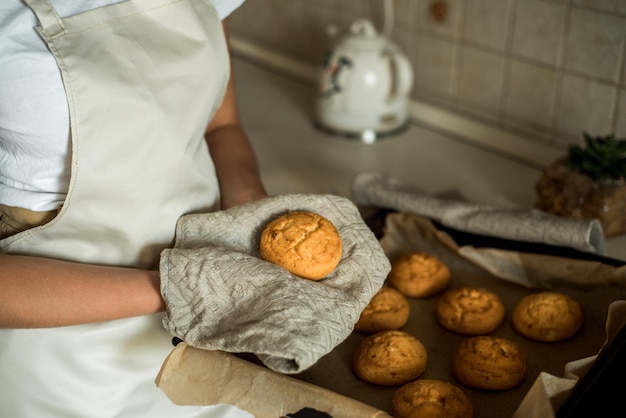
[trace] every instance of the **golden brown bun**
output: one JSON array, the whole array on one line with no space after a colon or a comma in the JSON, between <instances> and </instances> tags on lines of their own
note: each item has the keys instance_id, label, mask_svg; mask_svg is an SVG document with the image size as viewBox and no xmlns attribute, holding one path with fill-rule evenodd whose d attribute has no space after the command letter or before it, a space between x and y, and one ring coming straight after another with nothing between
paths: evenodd
<instances>
[{"instance_id":1,"label":"golden brown bun","mask_svg":"<svg viewBox=\"0 0 626 418\"><path fill-rule=\"evenodd\" d=\"M260 241L260 254L263 259L280 266L292 273L306 279L319 280L327 276L336 268L342 257L343 246L341 238L336 228L329 220L318 214L305 211L288 212L272 220L263 230Z\"/></svg>"},{"instance_id":2,"label":"golden brown bun","mask_svg":"<svg viewBox=\"0 0 626 418\"><path fill-rule=\"evenodd\" d=\"M513 388L520 384L526 373L526 363L525 356L521 348L511 340L492 336L476 336L464 340L459 346L453 358L452 371L455 378L463 385L479 389L494 390L505 390Z\"/></svg>"},{"instance_id":3,"label":"golden brown bun","mask_svg":"<svg viewBox=\"0 0 626 418\"><path fill-rule=\"evenodd\" d=\"M408 383L399 388L394 394L392 398L392 413L395 418L473 418L473 408L469 399L462 389L447 382L439 380L425 379L419 379Z\"/></svg>"},{"instance_id":4,"label":"golden brown bun","mask_svg":"<svg viewBox=\"0 0 626 418\"><path fill-rule=\"evenodd\" d=\"M441 260L430 254L423 252L411 252L400 256L393 260L390 272L388 276L388 281L389 285L404 294L405 296L418 298L431 296L443 290L450 283L450 272L448 268Z\"/></svg>"},{"instance_id":5,"label":"golden brown bun","mask_svg":"<svg viewBox=\"0 0 626 418\"><path fill-rule=\"evenodd\" d=\"M362 312L358 321L354 327L358 331L372 333L389 330L396 330L401 328L408 322L410 311L409 301L398 291L389 287L382 287L373 297Z\"/></svg>"},{"instance_id":6,"label":"golden brown bun","mask_svg":"<svg viewBox=\"0 0 626 418\"><path fill-rule=\"evenodd\" d=\"M575 335L582 328L583 314L580 305L568 295L556 292L540 292L523 297L512 312L512 325L517 332L530 339L545 342L556 342L565 340Z\"/></svg>"},{"instance_id":7,"label":"golden brown bun","mask_svg":"<svg viewBox=\"0 0 626 418\"><path fill-rule=\"evenodd\" d=\"M439 299L436 308L436 319L441 326L453 332L465 335L480 335L487 334L493 331L502 323L505 313L504 305L498 295L484 288L462 287L446 291Z\"/></svg>"},{"instance_id":8,"label":"golden brown bun","mask_svg":"<svg viewBox=\"0 0 626 418\"><path fill-rule=\"evenodd\" d=\"M402 331L392 330L369 335L358 346L353 357L353 370L357 377L369 383L386 386L401 385L417 378L424 372L427 362L427 352L423 344L416 338Z\"/></svg>"}]
</instances>

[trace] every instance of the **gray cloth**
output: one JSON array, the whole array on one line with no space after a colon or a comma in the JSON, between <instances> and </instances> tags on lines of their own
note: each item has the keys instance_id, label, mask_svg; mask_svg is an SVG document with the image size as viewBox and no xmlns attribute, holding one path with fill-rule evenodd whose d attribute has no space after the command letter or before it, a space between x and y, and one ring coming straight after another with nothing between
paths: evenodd
<instances>
[{"instance_id":1,"label":"gray cloth","mask_svg":"<svg viewBox=\"0 0 626 418\"><path fill-rule=\"evenodd\" d=\"M382 285L390 269L390 264L376 238L362 219L357 207L347 198L330 195L301 195L295 194L269 198L223 211L203 214L186 215L178 221L175 247L162 252L160 265L161 291L168 308L163 325L173 335L198 348L239 353L254 353L269 368L282 373L298 373L310 367L321 357L328 353L351 333L362 310ZM273 264L260 259L258 247L262 230L269 221L279 215L294 210L306 210L318 213L331 221L339 231L343 244L343 257L335 271L323 280L315 281L300 278Z\"/></svg>"},{"instance_id":2,"label":"gray cloth","mask_svg":"<svg viewBox=\"0 0 626 418\"><path fill-rule=\"evenodd\" d=\"M605 243L602 228L598 220L581 221L563 218L534 209L506 209L429 195L393 177L377 173L363 173L353 181L352 192L354 201L360 205L392 209L422 216L435 220L443 225L459 230L487 236L573 248L581 251L599 254L604 254Z\"/></svg>"}]
</instances>

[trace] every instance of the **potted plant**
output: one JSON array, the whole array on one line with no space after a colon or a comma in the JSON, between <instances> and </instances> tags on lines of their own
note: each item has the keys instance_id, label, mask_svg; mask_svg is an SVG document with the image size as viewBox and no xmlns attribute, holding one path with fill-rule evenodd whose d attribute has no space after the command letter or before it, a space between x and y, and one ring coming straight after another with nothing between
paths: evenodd
<instances>
[{"instance_id":1,"label":"potted plant","mask_svg":"<svg viewBox=\"0 0 626 418\"><path fill-rule=\"evenodd\" d=\"M536 184L536 208L557 215L574 219L599 219L606 237L618 235L626 233L626 139L618 139L611 135L593 137L583 132L584 145L570 145L565 156L543 170L541 176Z\"/></svg>"}]
</instances>

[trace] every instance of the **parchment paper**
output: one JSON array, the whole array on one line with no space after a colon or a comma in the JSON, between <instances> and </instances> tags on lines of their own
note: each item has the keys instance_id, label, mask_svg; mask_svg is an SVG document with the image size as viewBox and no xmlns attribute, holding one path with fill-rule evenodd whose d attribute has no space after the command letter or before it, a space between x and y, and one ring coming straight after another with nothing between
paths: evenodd
<instances>
[{"instance_id":1,"label":"parchment paper","mask_svg":"<svg viewBox=\"0 0 626 418\"><path fill-rule=\"evenodd\" d=\"M516 389L500 392L481 391L463 387L473 403L476 418L548 418L567 395L579 376L585 373L614 330L626 322L626 267L615 268L599 263L490 249L459 247L449 235L435 228L428 219L413 214L393 213L388 215L381 244L389 258L410 250L426 250L436 255L449 265L452 273L451 286L471 285L487 287L499 294L507 310L505 322L492 334L515 340L527 354L527 376ZM190 404L232 403L260 417L275 417L308 406L329 412L334 418L383 417L391 410L391 397L397 388L375 386L359 380L351 371L351 360L354 350L365 335L354 331L347 339L305 372L290 376L272 374L271 383L265 375L270 371L250 361L238 358L228 362L218 353L194 349L193 361L178 355L178 347L166 361L156 383L177 403ZM523 338L513 330L510 324L510 313L515 303L524 296L540 289L552 289L568 293L581 304L585 316L582 331L571 339L560 343L538 343ZM465 337L448 332L437 325L433 317L437 295L431 298L410 300L411 312L409 322L403 329L419 338L428 350L428 364L422 378L442 379L458 385L451 373L450 366L455 349ZM254 380L254 385L244 384Z\"/></svg>"},{"instance_id":2,"label":"parchment paper","mask_svg":"<svg viewBox=\"0 0 626 418\"><path fill-rule=\"evenodd\" d=\"M168 357L156 379L157 385L164 390L173 402L183 405L200 405L231 404L251 413L257 418L278 418L298 411L306 407L330 414L334 417L357 418L386 418L388 414L368 405L308 383L300 381L222 351L201 350L180 342Z\"/></svg>"}]
</instances>

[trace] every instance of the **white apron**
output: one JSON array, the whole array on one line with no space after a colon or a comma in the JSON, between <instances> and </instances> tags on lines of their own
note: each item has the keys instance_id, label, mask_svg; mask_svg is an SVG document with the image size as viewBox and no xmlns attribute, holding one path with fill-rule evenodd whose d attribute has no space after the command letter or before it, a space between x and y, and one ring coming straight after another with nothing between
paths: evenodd
<instances>
[{"instance_id":1,"label":"white apron","mask_svg":"<svg viewBox=\"0 0 626 418\"><path fill-rule=\"evenodd\" d=\"M0 241L0 252L26 254L92 263L157 268L160 251L173 243L176 219L185 213L215 209L219 198L215 173L204 138L205 127L221 102L229 74L228 55L220 20L210 0L136 0L110 5L61 20L46 0L26 0L41 24L38 31L54 55L61 70L69 105L72 149L71 181L67 198L58 216L48 224L22 232ZM160 314L86 325L41 329L0 330L0 417L133 417L250 416L231 407L182 407L173 405L153 382L160 367L172 348L171 337L162 329Z\"/></svg>"}]
</instances>

